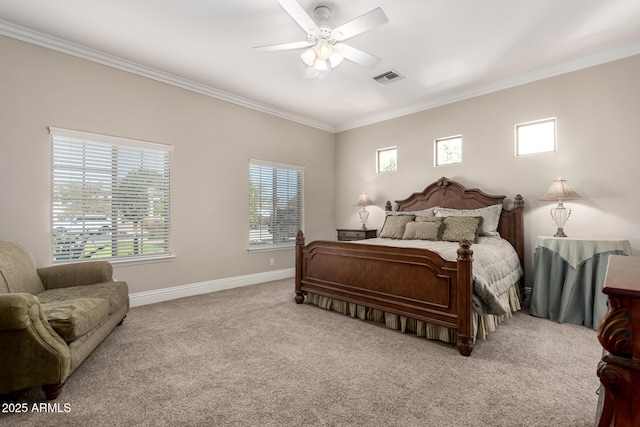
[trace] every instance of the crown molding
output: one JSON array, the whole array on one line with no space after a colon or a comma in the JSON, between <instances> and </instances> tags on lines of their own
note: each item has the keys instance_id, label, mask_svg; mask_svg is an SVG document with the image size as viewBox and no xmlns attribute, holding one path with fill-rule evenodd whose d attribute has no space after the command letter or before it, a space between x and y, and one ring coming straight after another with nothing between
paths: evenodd
<instances>
[{"instance_id":1,"label":"crown molding","mask_svg":"<svg viewBox=\"0 0 640 427\"><path fill-rule=\"evenodd\" d=\"M334 133L336 131L335 126L282 110L199 83L130 61L93 49L17 25L0 19L0 35L5 36L35 45L53 50L107 66L181 88L207 96L251 109L322 130Z\"/></svg>"},{"instance_id":2,"label":"crown molding","mask_svg":"<svg viewBox=\"0 0 640 427\"><path fill-rule=\"evenodd\" d=\"M638 42L575 60L544 68L489 84L472 88L445 96L431 99L427 102L368 116L364 118L335 125L318 121L245 98L199 83L183 78L74 43L23 27L0 19L0 35L12 38L138 75L217 99L325 131L335 133L385 121L506 89L613 61L640 54L640 42Z\"/></svg>"},{"instance_id":3,"label":"crown molding","mask_svg":"<svg viewBox=\"0 0 640 427\"><path fill-rule=\"evenodd\" d=\"M476 87L438 98L431 99L427 102L375 115L371 115L365 118L344 123L335 127L335 133L377 123L438 107L525 84L599 65L632 56L640 54L640 42L631 44L585 57L544 68L485 85Z\"/></svg>"}]
</instances>

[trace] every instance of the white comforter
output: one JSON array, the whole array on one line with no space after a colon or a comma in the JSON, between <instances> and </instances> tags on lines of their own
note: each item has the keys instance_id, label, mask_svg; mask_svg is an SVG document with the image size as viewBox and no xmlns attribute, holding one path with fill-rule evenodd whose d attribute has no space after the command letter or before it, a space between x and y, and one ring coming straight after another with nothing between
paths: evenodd
<instances>
[{"instance_id":1,"label":"white comforter","mask_svg":"<svg viewBox=\"0 0 640 427\"><path fill-rule=\"evenodd\" d=\"M496 237L479 237L478 243L472 244L473 256L472 272L474 281L473 290L473 299L474 309L479 315L487 314L502 315L507 313L507 308L503 306L498 297L516 283L522 277L523 273L517 253L510 243L503 239ZM362 244L428 249L438 253L446 260L455 261L457 257L457 250L460 244L453 242L417 240L402 240L381 238L363 240L355 242Z\"/></svg>"}]
</instances>

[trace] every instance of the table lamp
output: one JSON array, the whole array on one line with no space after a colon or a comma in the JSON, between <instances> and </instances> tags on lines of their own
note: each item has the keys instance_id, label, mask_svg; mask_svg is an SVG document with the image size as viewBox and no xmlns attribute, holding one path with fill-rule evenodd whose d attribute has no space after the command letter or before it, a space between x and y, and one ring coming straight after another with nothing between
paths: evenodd
<instances>
[{"instance_id":1,"label":"table lamp","mask_svg":"<svg viewBox=\"0 0 640 427\"><path fill-rule=\"evenodd\" d=\"M579 194L574 191L567 185L566 180L559 177L553 181L547 193L538 200L543 201L557 201L558 205L554 208L550 208L550 213L558 228L554 237L567 237L564 232L563 228L571 213L571 209L564 207L563 202L565 200L577 200L582 198Z\"/></svg>"},{"instance_id":2,"label":"table lamp","mask_svg":"<svg viewBox=\"0 0 640 427\"><path fill-rule=\"evenodd\" d=\"M359 213L360 218L362 225L361 229L366 231L366 222L370 213L366 209L366 207L374 204L365 191L363 191L359 196L356 206L360 206L362 207Z\"/></svg>"}]
</instances>

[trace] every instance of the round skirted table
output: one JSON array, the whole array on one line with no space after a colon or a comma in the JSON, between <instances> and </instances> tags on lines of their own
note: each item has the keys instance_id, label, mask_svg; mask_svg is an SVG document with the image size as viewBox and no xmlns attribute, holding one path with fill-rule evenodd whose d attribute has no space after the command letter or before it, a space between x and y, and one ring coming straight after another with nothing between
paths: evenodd
<instances>
[{"instance_id":1,"label":"round skirted table","mask_svg":"<svg viewBox=\"0 0 640 427\"><path fill-rule=\"evenodd\" d=\"M609 255L631 255L631 248L628 240L611 238L574 238L541 236L537 238L534 257L533 280L530 308L530 315L551 319L558 322L577 324L596 329L607 311L607 297L601 292L606 272Z\"/></svg>"}]
</instances>

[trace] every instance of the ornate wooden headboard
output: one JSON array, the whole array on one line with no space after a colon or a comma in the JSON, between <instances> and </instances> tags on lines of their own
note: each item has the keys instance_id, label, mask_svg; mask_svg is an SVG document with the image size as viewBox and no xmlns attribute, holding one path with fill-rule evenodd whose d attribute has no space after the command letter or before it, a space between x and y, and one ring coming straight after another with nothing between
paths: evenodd
<instances>
[{"instance_id":1,"label":"ornate wooden headboard","mask_svg":"<svg viewBox=\"0 0 640 427\"><path fill-rule=\"evenodd\" d=\"M497 204L503 204L506 196L502 195L489 195L476 188L468 189L462 185L443 176L442 178L426 187L424 191L415 193L404 199L395 201L397 211L417 211L439 206L456 209L473 209L485 207ZM523 197L519 194L514 197L513 206L510 210L503 206L499 223L497 230L502 238L510 242L514 247L519 257L521 265L524 272L524 225L523 220L524 202ZM392 204L388 200L384 210L392 211Z\"/></svg>"}]
</instances>

